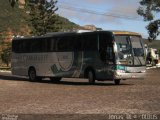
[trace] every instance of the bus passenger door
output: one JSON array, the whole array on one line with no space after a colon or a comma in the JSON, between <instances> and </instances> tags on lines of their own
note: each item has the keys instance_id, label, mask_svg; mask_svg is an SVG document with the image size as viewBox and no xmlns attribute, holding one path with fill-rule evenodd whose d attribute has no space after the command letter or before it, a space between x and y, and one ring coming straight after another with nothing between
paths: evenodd
<instances>
[{"instance_id":1,"label":"bus passenger door","mask_svg":"<svg viewBox=\"0 0 160 120\"><path fill-rule=\"evenodd\" d=\"M100 76L102 79L112 79L113 75L114 65L114 55L113 57L114 53L113 55L113 49L112 45L107 45L105 49L101 51L100 51L99 55L100 54L101 65Z\"/></svg>"},{"instance_id":2,"label":"bus passenger door","mask_svg":"<svg viewBox=\"0 0 160 120\"><path fill-rule=\"evenodd\" d=\"M105 34L101 34L99 37L99 50L100 62L99 66L98 73L97 77L100 79L104 80L111 79L113 78L114 66L114 55L113 48L112 37L109 35Z\"/></svg>"}]
</instances>

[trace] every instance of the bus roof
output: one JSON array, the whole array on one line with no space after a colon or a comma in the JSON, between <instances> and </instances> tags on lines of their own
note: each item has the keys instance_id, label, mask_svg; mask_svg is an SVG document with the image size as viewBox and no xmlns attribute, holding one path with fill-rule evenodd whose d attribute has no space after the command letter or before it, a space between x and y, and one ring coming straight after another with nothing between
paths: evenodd
<instances>
[{"instance_id":1,"label":"bus roof","mask_svg":"<svg viewBox=\"0 0 160 120\"><path fill-rule=\"evenodd\" d=\"M113 34L114 35L132 35L141 36L141 35L135 32L126 31L122 31L118 30L120 31L116 30L118 31L114 30L104 30L98 31L84 30L77 30L79 31L67 32L56 32L48 33L44 35L40 36L36 36L24 37L19 37L13 38L14 40L25 39L33 39L37 38L50 37L57 36L70 35L75 34L90 33L99 33L103 32L104 34L104 32Z\"/></svg>"},{"instance_id":2,"label":"bus roof","mask_svg":"<svg viewBox=\"0 0 160 120\"><path fill-rule=\"evenodd\" d=\"M115 35L135 35L140 36L140 34L135 32L126 31L114 30L102 30L98 31L86 30L77 30L79 31L69 32L61 32L49 33L45 35L48 36L61 35L72 34L74 34L79 33L77 34L86 33L99 33L104 32L111 33Z\"/></svg>"}]
</instances>

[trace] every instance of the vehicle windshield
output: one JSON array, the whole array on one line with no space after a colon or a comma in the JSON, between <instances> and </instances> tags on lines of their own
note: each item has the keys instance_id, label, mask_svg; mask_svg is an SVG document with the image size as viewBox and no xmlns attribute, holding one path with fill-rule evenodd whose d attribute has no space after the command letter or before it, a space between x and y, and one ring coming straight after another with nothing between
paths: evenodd
<instances>
[{"instance_id":1,"label":"vehicle windshield","mask_svg":"<svg viewBox=\"0 0 160 120\"><path fill-rule=\"evenodd\" d=\"M117 60L119 64L123 64L136 65L141 65L145 63L144 56L144 51L143 46L141 42L141 37L137 36L128 36L122 35L119 35L115 36L116 47L117 51Z\"/></svg>"},{"instance_id":2,"label":"vehicle windshield","mask_svg":"<svg viewBox=\"0 0 160 120\"><path fill-rule=\"evenodd\" d=\"M127 59L127 56L131 56L132 53L131 48L131 44L129 40L129 37L127 36L116 36L115 39L117 45L118 55L118 59L124 60Z\"/></svg>"},{"instance_id":3,"label":"vehicle windshield","mask_svg":"<svg viewBox=\"0 0 160 120\"><path fill-rule=\"evenodd\" d=\"M141 57L139 56L144 56L144 52L143 47L141 42L141 38L136 36L131 36L130 38L131 40L133 51L134 56Z\"/></svg>"}]
</instances>

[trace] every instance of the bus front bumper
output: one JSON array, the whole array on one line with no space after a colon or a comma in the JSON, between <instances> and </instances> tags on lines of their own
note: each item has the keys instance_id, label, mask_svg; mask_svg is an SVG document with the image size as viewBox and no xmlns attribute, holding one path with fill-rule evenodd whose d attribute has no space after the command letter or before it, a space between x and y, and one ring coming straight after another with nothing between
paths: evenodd
<instances>
[{"instance_id":1,"label":"bus front bumper","mask_svg":"<svg viewBox=\"0 0 160 120\"><path fill-rule=\"evenodd\" d=\"M123 73L115 72L114 75L114 79L144 79L146 75L146 72L136 73Z\"/></svg>"}]
</instances>

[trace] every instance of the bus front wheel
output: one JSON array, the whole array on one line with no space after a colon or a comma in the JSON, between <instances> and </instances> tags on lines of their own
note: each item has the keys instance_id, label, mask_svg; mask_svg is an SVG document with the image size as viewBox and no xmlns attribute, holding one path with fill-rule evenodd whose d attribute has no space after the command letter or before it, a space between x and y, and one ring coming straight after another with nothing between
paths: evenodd
<instances>
[{"instance_id":1,"label":"bus front wheel","mask_svg":"<svg viewBox=\"0 0 160 120\"><path fill-rule=\"evenodd\" d=\"M114 81L115 85L119 85L120 83L120 79L114 79Z\"/></svg>"},{"instance_id":2,"label":"bus front wheel","mask_svg":"<svg viewBox=\"0 0 160 120\"><path fill-rule=\"evenodd\" d=\"M88 80L89 84L95 84L95 76L93 71L89 70L87 76L88 74Z\"/></svg>"}]
</instances>

